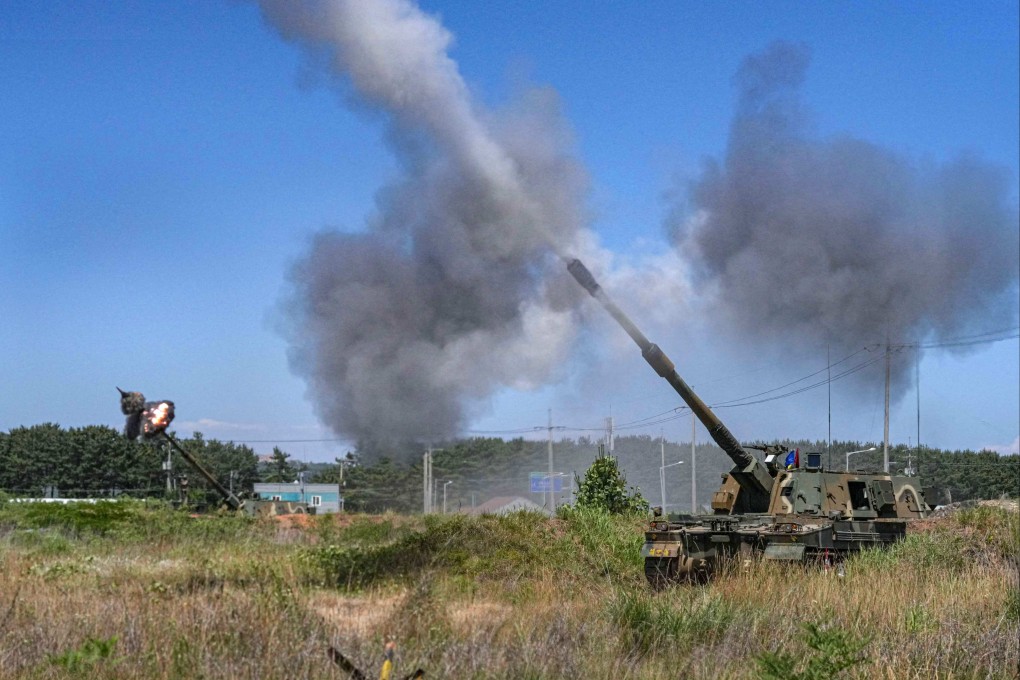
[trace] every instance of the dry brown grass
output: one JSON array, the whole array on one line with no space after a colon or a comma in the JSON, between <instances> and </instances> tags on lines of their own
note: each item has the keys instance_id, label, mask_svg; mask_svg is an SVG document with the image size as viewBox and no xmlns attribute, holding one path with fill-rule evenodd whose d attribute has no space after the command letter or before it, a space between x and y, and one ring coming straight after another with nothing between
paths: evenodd
<instances>
[{"instance_id":1,"label":"dry brown grass","mask_svg":"<svg viewBox=\"0 0 1020 680\"><path fill-rule=\"evenodd\" d=\"M625 562L626 553L598 555L599 542L560 522L547 534L561 556L547 562L531 560L529 569L501 569L468 557L353 591L324 587L302 555L328 541L340 541L349 527L364 543L369 529L341 526L331 533L309 529L279 542L278 523L267 522L232 541L184 531L176 540L62 535L60 531L26 532L14 525L0 531L0 678L341 678L324 652L332 644L363 666L373 667L387 638L398 640L398 669L426 668L430 677L499 678L759 678L756 657L776 648L811 655L803 643L805 622L814 622L872 640L865 650L869 660L845 677L901 678L1015 678L1020 660L1020 602L1016 572L1016 514L992 538L982 534L984 524L963 525L951 517L931 524L926 534L893 553L851 560L844 574L762 562L734 565L707 587L677 587L655 595L641 582L639 561ZM53 661L54 656L81 648L86 641L115 639L114 658L87 660L76 671ZM469 522L443 534L442 549L464 550L457 531L480 531ZM625 548L634 524L619 523L603 543ZM400 519L405 527L426 531L418 520ZM520 531L523 524L500 525L500 531Z\"/></svg>"}]
</instances>

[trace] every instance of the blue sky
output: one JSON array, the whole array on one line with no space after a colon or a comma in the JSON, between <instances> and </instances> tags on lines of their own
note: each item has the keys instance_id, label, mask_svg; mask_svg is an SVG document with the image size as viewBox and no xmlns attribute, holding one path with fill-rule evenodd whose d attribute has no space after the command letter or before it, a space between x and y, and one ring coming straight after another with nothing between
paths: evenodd
<instances>
[{"instance_id":1,"label":"blue sky","mask_svg":"<svg viewBox=\"0 0 1020 680\"><path fill-rule=\"evenodd\" d=\"M5 2L0 9L0 330L0 430L43 422L121 425L114 385L177 401L178 427L271 449L270 441L330 438L305 397L305 385L288 370L286 344L275 329L287 269L324 226L358 231L373 211L375 194L398 170L379 115L351 105L299 51L266 25L255 5L235 2L121 3L81 2ZM521 80L555 88L591 182L592 227L608 250L638 257L666 248L664 195L677 179L695 174L704 158L723 154L734 109L733 74L744 57L778 39L805 42L813 54L802 96L819 136L848 133L916 159L940 162L966 151L1009 169L1017 199L1020 104L1016 2L953 3L641 2L422 2L456 37L451 53L477 99L495 108L508 100ZM965 356L930 351L921 366L922 439L932 445L954 448L1017 445L1020 381L1017 340L977 348ZM668 410L676 400L633 355L620 360L635 382L597 386L571 375L535 393L502 392L476 406L471 430L506 430L543 424L547 408L576 427L596 427L611 410L620 423ZM801 376L766 367L753 353L669 346L660 341L695 384L713 390L707 401L755 393ZM725 418L742 437L825 436L824 390ZM872 439L881 436L881 409L842 395L833 385L834 437ZM281 443L298 458L328 459L346 449L345 443ZM917 436L912 392L895 409L893 440ZM688 426L672 422L666 436L685 437Z\"/></svg>"}]
</instances>

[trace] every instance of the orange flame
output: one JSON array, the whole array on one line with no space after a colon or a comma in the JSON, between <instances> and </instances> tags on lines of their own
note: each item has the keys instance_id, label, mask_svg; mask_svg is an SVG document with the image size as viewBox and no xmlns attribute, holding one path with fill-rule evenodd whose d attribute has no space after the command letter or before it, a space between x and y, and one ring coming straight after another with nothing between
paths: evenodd
<instances>
[{"instance_id":1,"label":"orange flame","mask_svg":"<svg viewBox=\"0 0 1020 680\"><path fill-rule=\"evenodd\" d=\"M145 435L149 436L166 429L171 419L169 402L160 402L155 408L149 409L145 412L144 429Z\"/></svg>"}]
</instances>

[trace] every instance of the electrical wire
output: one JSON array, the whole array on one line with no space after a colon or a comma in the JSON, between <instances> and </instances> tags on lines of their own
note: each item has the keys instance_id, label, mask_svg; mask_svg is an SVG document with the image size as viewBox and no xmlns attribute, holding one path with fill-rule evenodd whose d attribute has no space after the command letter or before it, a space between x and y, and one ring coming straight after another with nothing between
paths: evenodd
<instances>
[{"instance_id":1,"label":"electrical wire","mask_svg":"<svg viewBox=\"0 0 1020 680\"><path fill-rule=\"evenodd\" d=\"M859 372L884 359L885 353L879 354L822 380L786 392L761 399L757 398L779 391L830 370L864 352L870 352L882 347L883 343L875 343L864 347L823 368L780 386L757 393L710 404L710 408L734 408L756 405L790 397L827 385ZM906 349L954 347L989 344L1006 340L1020 338L1020 326L949 339L933 343L909 343L888 345L889 352L898 353ZM623 431L660 425L686 417L690 411L689 407L679 406L669 410L617 425L613 429ZM547 426L533 426L496 430L465 430L464 434L481 435L499 435L528 434L551 429ZM349 442L349 439L333 438L313 439L236 439L231 441L242 444L257 443L310 443ZM551 427L555 430L571 432L604 432L605 427L583 427L563 425ZM1011 335L1002 336L1003 332Z\"/></svg>"}]
</instances>

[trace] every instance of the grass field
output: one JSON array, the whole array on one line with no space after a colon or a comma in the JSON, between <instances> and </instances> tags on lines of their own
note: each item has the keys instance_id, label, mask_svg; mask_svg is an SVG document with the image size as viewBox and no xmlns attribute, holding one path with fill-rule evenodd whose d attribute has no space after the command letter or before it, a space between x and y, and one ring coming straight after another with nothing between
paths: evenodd
<instances>
[{"instance_id":1,"label":"grass field","mask_svg":"<svg viewBox=\"0 0 1020 680\"><path fill-rule=\"evenodd\" d=\"M645 585L639 551L644 520L578 512L553 520L526 514L504 517L322 516L301 521L212 516L195 518L158 506L131 505L55 506L0 504L0 678L342 678L326 654L332 645L376 675L386 639L397 641L397 676L423 667L431 678L911 678L1017 678L1020 661L1020 593L1017 574L1020 524L1017 513L983 506L924 523L892 551L863 553L847 562L843 573L763 562L733 563L708 586L682 586L655 593Z\"/></svg>"}]
</instances>

